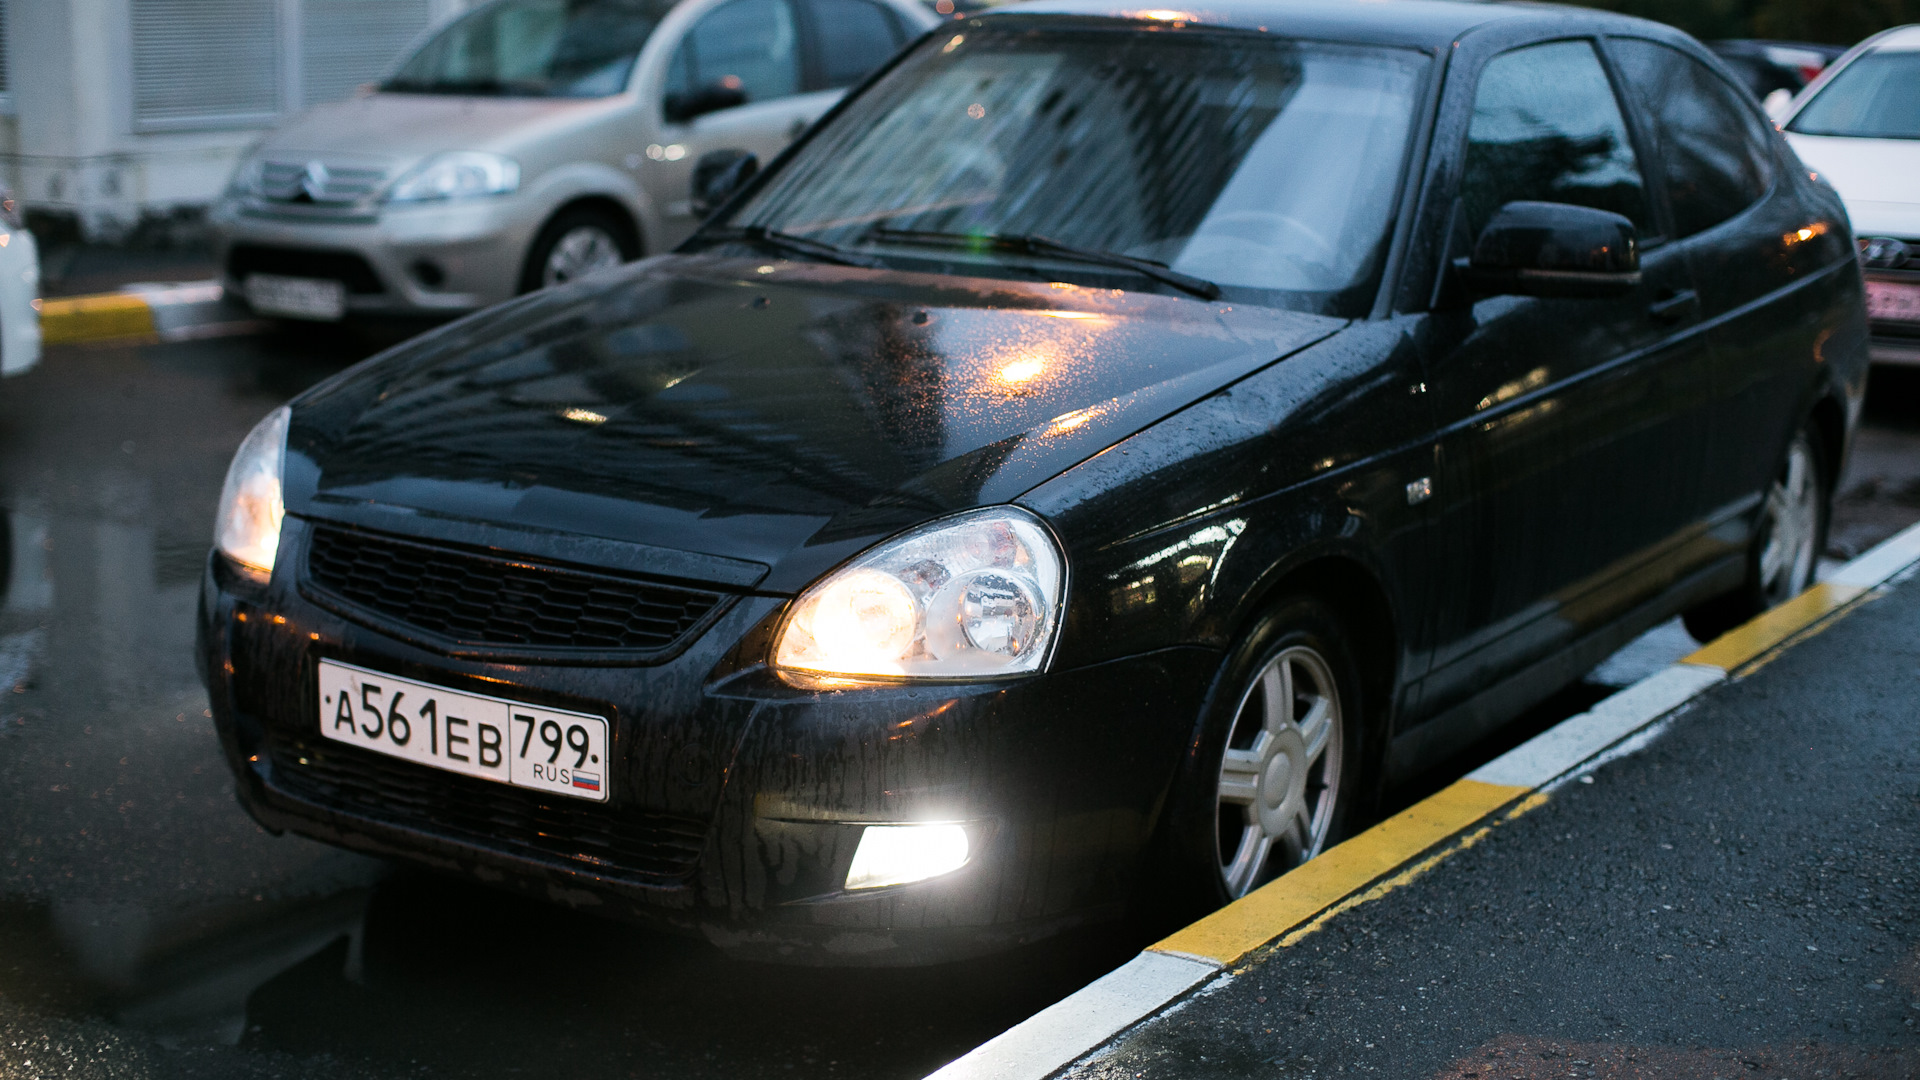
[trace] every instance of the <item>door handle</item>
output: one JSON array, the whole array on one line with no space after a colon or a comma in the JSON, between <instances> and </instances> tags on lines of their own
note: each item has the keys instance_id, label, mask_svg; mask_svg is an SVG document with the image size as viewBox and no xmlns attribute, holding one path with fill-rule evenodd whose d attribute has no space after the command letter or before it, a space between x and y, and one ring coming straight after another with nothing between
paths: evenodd
<instances>
[{"instance_id":1,"label":"door handle","mask_svg":"<svg viewBox=\"0 0 1920 1080\"><path fill-rule=\"evenodd\" d=\"M1648 311L1651 318L1660 323L1674 323L1682 320L1697 310L1699 306L1699 299L1695 289L1675 290L1663 290L1663 294L1649 305Z\"/></svg>"}]
</instances>

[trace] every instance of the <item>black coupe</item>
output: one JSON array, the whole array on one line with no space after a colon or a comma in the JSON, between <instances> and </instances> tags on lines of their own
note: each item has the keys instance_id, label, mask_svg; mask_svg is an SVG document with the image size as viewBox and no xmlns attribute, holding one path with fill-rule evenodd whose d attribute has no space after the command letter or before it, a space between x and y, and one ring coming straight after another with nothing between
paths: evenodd
<instances>
[{"instance_id":1,"label":"black coupe","mask_svg":"<svg viewBox=\"0 0 1920 1080\"><path fill-rule=\"evenodd\" d=\"M201 663L242 802L264 825L529 890L562 903L680 926L744 953L819 962L912 963L1005 947L1142 904L1194 912L1244 894L1363 824L1381 792L1549 695L1640 632L1679 613L1704 637L1808 586L1865 383L1867 326L1848 218L1707 50L1672 29L1623 17L1536 5L1223 0L1190 12L1049 0L949 22L897 57L757 176L743 156L700 172L717 212L680 251L465 318L346 371L266 418L232 464L202 597Z\"/></svg>"}]
</instances>

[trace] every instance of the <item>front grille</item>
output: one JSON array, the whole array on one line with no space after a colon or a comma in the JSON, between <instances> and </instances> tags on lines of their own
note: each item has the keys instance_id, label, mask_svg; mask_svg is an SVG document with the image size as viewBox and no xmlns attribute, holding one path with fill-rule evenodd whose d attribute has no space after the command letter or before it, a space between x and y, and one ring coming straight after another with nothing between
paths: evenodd
<instances>
[{"instance_id":1,"label":"front grille","mask_svg":"<svg viewBox=\"0 0 1920 1080\"><path fill-rule=\"evenodd\" d=\"M347 746L275 733L269 740L273 785L298 799L333 810L523 858L553 862L606 877L652 879L684 877L693 868L703 845L707 825L700 819L583 802L427 768Z\"/></svg>"},{"instance_id":2,"label":"front grille","mask_svg":"<svg viewBox=\"0 0 1920 1080\"><path fill-rule=\"evenodd\" d=\"M229 251L227 273L243 283L248 274L262 273L299 277L330 279L342 282L349 294L374 295L385 291L379 277L367 260L357 253L337 250L285 248L246 244L237 244Z\"/></svg>"},{"instance_id":3,"label":"front grille","mask_svg":"<svg viewBox=\"0 0 1920 1080\"><path fill-rule=\"evenodd\" d=\"M353 204L369 198L375 193L386 174L385 169L326 164L321 162L298 162L266 161L261 165L258 183L259 194L266 199L279 202L326 204Z\"/></svg>"},{"instance_id":4,"label":"front grille","mask_svg":"<svg viewBox=\"0 0 1920 1080\"><path fill-rule=\"evenodd\" d=\"M531 649L658 652L674 647L727 599L725 594L664 583L554 567L319 525L314 528L306 557L309 582L363 610L453 644Z\"/></svg>"}]
</instances>

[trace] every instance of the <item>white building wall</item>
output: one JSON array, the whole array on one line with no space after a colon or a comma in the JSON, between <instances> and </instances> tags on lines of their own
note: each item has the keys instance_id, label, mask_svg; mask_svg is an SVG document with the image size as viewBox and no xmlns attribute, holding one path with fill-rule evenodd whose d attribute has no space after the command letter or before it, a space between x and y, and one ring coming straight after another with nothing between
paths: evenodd
<instances>
[{"instance_id":1,"label":"white building wall","mask_svg":"<svg viewBox=\"0 0 1920 1080\"><path fill-rule=\"evenodd\" d=\"M278 119L314 102L348 94L357 82L377 77L401 50L393 45L465 9L468 0L0 0L5 9L6 66L12 101L11 123L0 115L0 175L28 210L71 217L89 239L117 239L145 219L206 206L216 199L240 157Z\"/></svg>"}]
</instances>

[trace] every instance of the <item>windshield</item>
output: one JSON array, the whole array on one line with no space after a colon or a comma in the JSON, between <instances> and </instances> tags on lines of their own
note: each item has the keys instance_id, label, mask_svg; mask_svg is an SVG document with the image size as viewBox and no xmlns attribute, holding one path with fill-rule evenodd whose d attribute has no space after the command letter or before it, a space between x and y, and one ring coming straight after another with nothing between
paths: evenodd
<instances>
[{"instance_id":1,"label":"windshield","mask_svg":"<svg viewBox=\"0 0 1920 1080\"><path fill-rule=\"evenodd\" d=\"M934 260L942 271L1198 291L1179 278L1215 285L1230 298L1345 315L1371 304L1426 58L1410 51L1311 43L1236 33L975 28L930 39L803 148L751 201L715 228L767 229L895 264ZM1170 270L1156 275L1126 268L1128 260Z\"/></svg>"},{"instance_id":2,"label":"windshield","mask_svg":"<svg viewBox=\"0 0 1920 1080\"><path fill-rule=\"evenodd\" d=\"M1899 51L1885 50L1863 54L1839 72L1792 121L1788 129L1794 133L1871 138L1920 139L1920 51Z\"/></svg>"},{"instance_id":3,"label":"windshield","mask_svg":"<svg viewBox=\"0 0 1920 1080\"><path fill-rule=\"evenodd\" d=\"M477 10L446 27L414 53L381 88L392 92L551 97L599 97L623 92L638 53L671 4L671 0L501 0Z\"/></svg>"}]
</instances>

